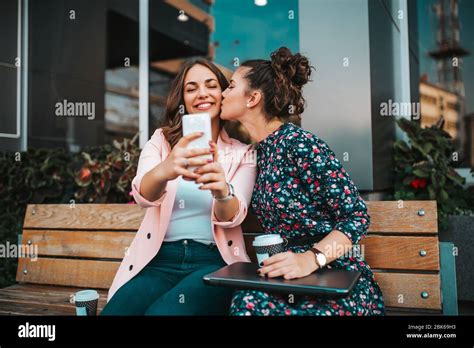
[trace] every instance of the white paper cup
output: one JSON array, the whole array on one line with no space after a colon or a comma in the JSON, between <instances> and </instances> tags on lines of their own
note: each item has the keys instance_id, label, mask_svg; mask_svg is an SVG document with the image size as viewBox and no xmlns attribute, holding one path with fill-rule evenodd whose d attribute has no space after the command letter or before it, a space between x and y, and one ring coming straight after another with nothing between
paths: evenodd
<instances>
[{"instance_id":1,"label":"white paper cup","mask_svg":"<svg viewBox=\"0 0 474 348\"><path fill-rule=\"evenodd\" d=\"M76 314L79 316L97 316L97 310L99 295L96 290L83 290L78 292L74 295L72 300L76 306Z\"/></svg>"},{"instance_id":2,"label":"white paper cup","mask_svg":"<svg viewBox=\"0 0 474 348\"><path fill-rule=\"evenodd\" d=\"M262 266L263 261L268 258L278 253L283 252L284 248L283 247L284 242L281 236L277 234L264 234L266 235L257 236L252 243L256 252L257 259L260 266Z\"/></svg>"}]
</instances>

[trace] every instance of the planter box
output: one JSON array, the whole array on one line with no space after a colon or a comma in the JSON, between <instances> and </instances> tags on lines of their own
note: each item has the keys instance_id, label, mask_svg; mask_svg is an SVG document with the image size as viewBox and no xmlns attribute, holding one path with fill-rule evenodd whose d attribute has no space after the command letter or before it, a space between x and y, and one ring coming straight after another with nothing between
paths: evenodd
<instances>
[{"instance_id":1,"label":"planter box","mask_svg":"<svg viewBox=\"0 0 474 348\"><path fill-rule=\"evenodd\" d=\"M457 249L457 256L455 256L456 264L456 272L458 299L462 301L474 301L474 215L470 216L466 215L457 216L453 215L448 218L448 225L446 231L440 231L439 235L440 241L452 242Z\"/></svg>"}]
</instances>

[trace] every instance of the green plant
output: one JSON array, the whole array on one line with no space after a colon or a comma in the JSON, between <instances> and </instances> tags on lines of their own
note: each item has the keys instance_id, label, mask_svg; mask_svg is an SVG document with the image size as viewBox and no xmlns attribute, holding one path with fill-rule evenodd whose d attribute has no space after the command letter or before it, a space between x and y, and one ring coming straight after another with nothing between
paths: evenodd
<instances>
[{"instance_id":1,"label":"green plant","mask_svg":"<svg viewBox=\"0 0 474 348\"><path fill-rule=\"evenodd\" d=\"M38 204L45 203L65 203L72 194L74 183L69 166L73 157L61 149L48 150L31 148L26 152L0 152L0 238L1 244L18 244L18 235L21 234L26 205L30 203ZM0 258L0 287L6 286L14 282L17 264L17 258Z\"/></svg>"},{"instance_id":2,"label":"green plant","mask_svg":"<svg viewBox=\"0 0 474 348\"><path fill-rule=\"evenodd\" d=\"M458 174L452 166L455 149L450 135L436 125L421 129L419 122L402 118L397 120L397 124L407 135L409 139L408 143L402 140L397 140L394 144L395 176L394 199L399 200L437 200L440 228L445 228L447 215L471 213L473 207L469 203L468 192L462 188L466 180Z\"/></svg>"},{"instance_id":3,"label":"green plant","mask_svg":"<svg viewBox=\"0 0 474 348\"><path fill-rule=\"evenodd\" d=\"M99 148L88 148L81 153L85 162L80 170L76 172L75 179L78 189L75 194L75 197L79 203L102 203L109 202L120 203L127 202L132 203L133 201L130 195L130 183L136 173L140 150L136 142L138 137L138 133L133 139L124 139L122 142L114 141L112 146L107 144Z\"/></svg>"}]
</instances>

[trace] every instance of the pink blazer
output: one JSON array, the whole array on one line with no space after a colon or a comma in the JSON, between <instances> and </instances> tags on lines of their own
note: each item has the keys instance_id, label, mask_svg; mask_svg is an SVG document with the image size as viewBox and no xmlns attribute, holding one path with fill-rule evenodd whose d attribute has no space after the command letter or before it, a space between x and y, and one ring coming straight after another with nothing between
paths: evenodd
<instances>
[{"instance_id":1,"label":"pink blazer","mask_svg":"<svg viewBox=\"0 0 474 348\"><path fill-rule=\"evenodd\" d=\"M168 156L170 152L170 146L163 134L161 129L158 129L144 147L140 156L136 175L132 182L132 193L137 204L146 209L144 218L116 274L108 293L107 302L120 287L141 271L158 252L164 239L171 216L176 194L178 178L168 182L165 190L158 200L151 202L144 198L140 193L140 184L144 175ZM216 220L214 216L214 200L212 205L211 218L213 229L214 239L224 261L229 264L239 261L250 262L245 247L242 231L240 225L246 217L256 177L256 163L255 152L251 147L229 137L223 128L219 135L217 143L219 158L228 182L232 183L235 189L235 194L239 201L240 209L232 221L221 222Z\"/></svg>"}]
</instances>

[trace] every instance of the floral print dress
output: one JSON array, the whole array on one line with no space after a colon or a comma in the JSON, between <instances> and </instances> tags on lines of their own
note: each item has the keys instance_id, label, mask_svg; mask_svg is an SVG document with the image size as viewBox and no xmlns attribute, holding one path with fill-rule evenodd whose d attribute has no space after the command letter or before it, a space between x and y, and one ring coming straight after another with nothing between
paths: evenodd
<instances>
[{"instance_id":1,"label":"floral print dress","mask_svg":"<svg viewBox=\"0 0 474 348\"><path fill-rule=\"evenodd\" d=\"M251 205L265 233L279 234L286 238L299 238L326 235L335 229L343 233L357 246L360 240L366 235L370 220L366 206L357 189L347 173L326 143L315 135L289 122L284 124L257 145L257 178L254 188ZM374 278L372 271L359 254L355 253L347 253L329 264L325 267L361 271L362 274L352 291L346 298L328 299L306 296L291 296L254 290L239 290L234 293L230 309L230 315L338 315L384 315L385 311L382 293ZM307 251L312 245L289 247L288 251L299 253Z\"/></svg>"}]
</instances>

